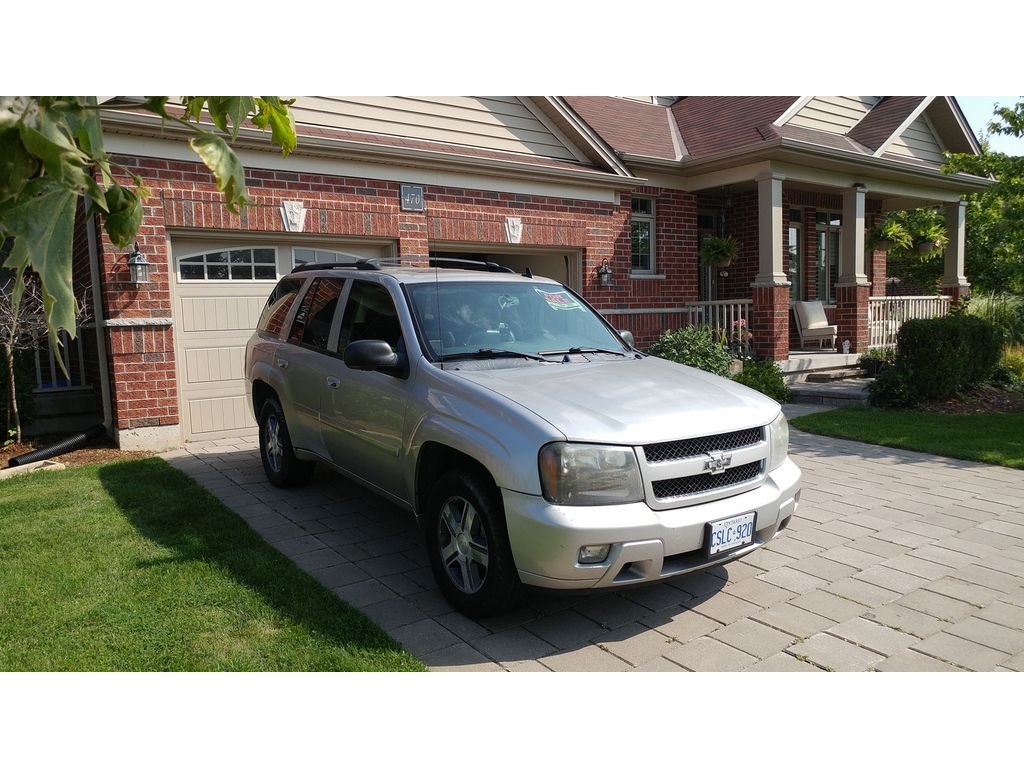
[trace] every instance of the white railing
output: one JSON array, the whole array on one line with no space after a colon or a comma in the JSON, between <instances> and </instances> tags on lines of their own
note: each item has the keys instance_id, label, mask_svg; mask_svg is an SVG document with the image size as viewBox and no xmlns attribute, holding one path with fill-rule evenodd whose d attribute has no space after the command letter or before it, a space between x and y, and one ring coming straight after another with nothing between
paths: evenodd
<instances>
[{"instance_id":1,"label":"white railing","mask_svg":"<svg viewBox=\"0 0 1024 768\"><path fill-rule=\"evenodd\" d=\"M39 339L35 347L36 391L53 391L57 389L81 387L86 385L86 374L82 336L79 332L73 340L64 330L59 331L60 345L56 353L60 356L68 375L66 376L57 362L54 349L48 338Z\"/></svg>"},{"instance_id":2,"label":"white railing","mask_svg":"<svg viewBox=\"0 0 1024 768\"><path fill-rule=\"evenodd\" d=\"M606 316L624 316L658 318L657 327L665 329L701 325L709 327L718 337L727 339L729 343L746 347L750 340L749 330L751 322L753 299L740 299L729 301L707 301L689 302L681 306L631 309L609 309L600 311Z\"/></svg>"},{"instance_id":3,"label":"white railing","mask_svg":"<svg viewBox=\"0 0 1024 768\"><path fill-rule=\"evenodd\" d=\"M869 348L885 347L896 347L898 331L904 322L911 319L930 319L948 314L951 303L950 296L897 296L895 297L870 297L869 302Z\"/></svg>"}]
</instances>

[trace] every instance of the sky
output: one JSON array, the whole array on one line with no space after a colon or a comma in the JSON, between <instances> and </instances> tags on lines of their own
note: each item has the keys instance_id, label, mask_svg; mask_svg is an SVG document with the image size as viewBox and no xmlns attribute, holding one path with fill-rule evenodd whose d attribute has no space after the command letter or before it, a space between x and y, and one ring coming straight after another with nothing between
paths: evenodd
<instances>
[{"instance_id":1,"label":"sky","mask_svg":"<svg viewBox=\"0 0 1024 768\"><path fill-rule=\"evenodd\" d=\"M997 102L1001 107L1012 107L1019 101L1024 101L1024 96L955 96L976 138L979 131L985 131L987 124L991 121L994 106ZM1024 155L1024 138L992 134L989 138L991 150L1001 152L1005 154L1019 156Z\"/></svg>"}]
</instances>

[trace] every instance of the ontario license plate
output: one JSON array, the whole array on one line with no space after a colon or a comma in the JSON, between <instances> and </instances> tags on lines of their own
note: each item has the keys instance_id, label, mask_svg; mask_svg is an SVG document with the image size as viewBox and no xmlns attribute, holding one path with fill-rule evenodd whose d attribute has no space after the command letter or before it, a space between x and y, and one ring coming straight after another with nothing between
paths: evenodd
<instances>
[{"instance_id":1,"label":"ontario license plate","mask_svg":"<svg viewBox=\"0 0 1024 768\"><path fill-rule=\"evenodd\" d=\"M751 512L726 519L707 523L705 527L705 556L710 557L753 543L756 512Z\"/></svg>"}]
</instances>

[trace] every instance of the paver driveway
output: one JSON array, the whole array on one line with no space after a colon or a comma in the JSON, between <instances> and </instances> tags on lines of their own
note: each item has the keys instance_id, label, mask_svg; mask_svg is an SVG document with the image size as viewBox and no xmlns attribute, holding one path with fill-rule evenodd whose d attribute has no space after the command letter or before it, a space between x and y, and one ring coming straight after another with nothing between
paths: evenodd
<instances>
[{"instance_id":1,"label":"paver driveway","mask_svg":"<svg viewBox=\"0 0 1024 768\"><path fill-rule=\"evenodd\" d=\"M804 491L796 519L781 537L744 560L665 583L600 595L531 593L525 607L507 616L476 622L452 611L434 586L419 531L408 514L321 467L304 489L282 491L266 482L254 440L198 443L163 457L205 485L271 543L342 598L362 610L432 669L443 671L863 671L1021 670L1024 666L1024 472L815 436L792 430L791 450L804 475ZM814 406L786 406L787 414L796 415Z\"/></svg>"}]
</instances>

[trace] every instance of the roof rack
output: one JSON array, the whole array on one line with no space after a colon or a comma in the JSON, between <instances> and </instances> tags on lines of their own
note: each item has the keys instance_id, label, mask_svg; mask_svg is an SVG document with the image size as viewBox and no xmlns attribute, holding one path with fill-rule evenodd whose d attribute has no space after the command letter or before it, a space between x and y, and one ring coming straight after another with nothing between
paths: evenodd
<instances>
[{"instance_id":1,"label":"roof rack","mask_svg":"<svg viewBox=\"0 0 1024 768\"><path fill-rule=\"evenodd\" d=\"M431 266L441 267L444 266L459 269L493 272L510 273L515 273L511 268L491 262L468 259L462 259L451 257L440 257L430 256L428 262Z\"/></svg>"},{"instance_id":2,"label":"roof rack","mask_svg":"<svg viewBox=\"0 0 1024 768\"><path fill-rule=\"evenodd\" d=\"M354 262L332 262L324 263L308 262L295 266L291 272L299 272L317 270L340 269L349 269L379 271L383 268L373 259L362 259Z\"/></svg>"}]
</instances>

